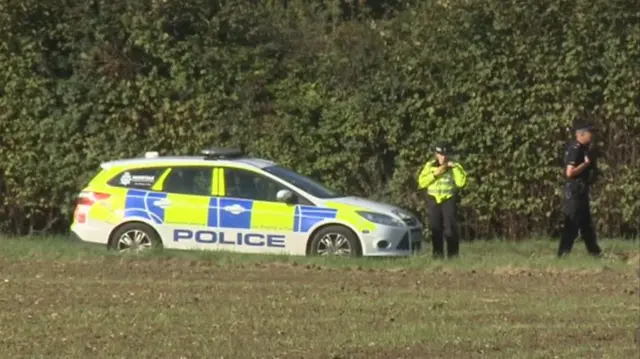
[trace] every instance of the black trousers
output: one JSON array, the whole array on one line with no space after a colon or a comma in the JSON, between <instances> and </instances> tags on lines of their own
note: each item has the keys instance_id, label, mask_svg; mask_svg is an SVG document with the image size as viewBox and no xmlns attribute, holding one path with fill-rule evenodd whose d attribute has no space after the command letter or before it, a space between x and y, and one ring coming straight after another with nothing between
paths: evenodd
<instances>
[{"instance_id":1,"label":"black trousers","mask_svg":"<svg viewBox=\"0 0 640 359\"><path fill-rule=\"evenodd\" d=\"M597 238L591 215L590 204L588 195L583 195L565 199L564 214L564 225L558 250L558 256L562 256L571 252L575 240L578 236L579 231L587 250L591 255L600 256L602 251L597 242Z\"/></svg>"},{"instance_id":2,"label":"black trousers","mask_svg":"<svg viewBox=\"0 0 640 359\"><path fill-rule=\"evenodd\" d=\"M434 198L428 195L427 198L427 205L429 221L432 237L432 245L434 257L444 257L444 239L447 243L447 253L449 257L456 257L459 253L459 241L457 229L456 213L457 209L456 198L455 196L444 201L438 204Z\"/></svg>"}]
</instances>

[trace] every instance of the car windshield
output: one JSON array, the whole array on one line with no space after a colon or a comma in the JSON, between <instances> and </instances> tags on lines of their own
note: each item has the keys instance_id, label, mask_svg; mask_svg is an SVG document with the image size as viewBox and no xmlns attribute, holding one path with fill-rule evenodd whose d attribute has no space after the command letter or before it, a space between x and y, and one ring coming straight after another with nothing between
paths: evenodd
<instances>
[{"instance_id":1,"label":"car windshield","mask_svg":"<svg viewBox=\"0 0 640 359\"><path fill-rule=\"evenodd\" d=\"M289 169L278 166L272 166L262 169L265 171L297 187L315 197L323 199L343 197L343 195L326 187L318 182L312 179Z\"/></svg>"}]
</instances>

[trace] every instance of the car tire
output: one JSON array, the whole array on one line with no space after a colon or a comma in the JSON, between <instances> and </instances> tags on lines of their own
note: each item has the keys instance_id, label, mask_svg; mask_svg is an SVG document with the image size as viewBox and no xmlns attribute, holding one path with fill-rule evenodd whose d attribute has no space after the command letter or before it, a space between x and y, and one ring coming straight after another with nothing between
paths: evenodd
<instances>
[{"instance_id":1,"label":"car tire","mask_svg":"<svg viewBox=\"0 0 640 359\"><path fill-rule=\"evenodd\" d=\"M162 242L156 231L150 226L146 224L138 222L133 222L131 223L127 223L121 226L114 231L109 241L108 249L120 252L137 252L162 249Z\"/></svg>"},{"instance_id":2,"label":"car tire","mask_svg":"<svg viewBox=\"0 0 640 359\"><path fill-rule=\"evenodd\" d=\"M318 230L312 237L310 245L310 254L314 256L333 255L337 256L360 257L362 256L362 249L358 237L349 229L340 225L329 225Z\"/></svg>"}]
</instances>

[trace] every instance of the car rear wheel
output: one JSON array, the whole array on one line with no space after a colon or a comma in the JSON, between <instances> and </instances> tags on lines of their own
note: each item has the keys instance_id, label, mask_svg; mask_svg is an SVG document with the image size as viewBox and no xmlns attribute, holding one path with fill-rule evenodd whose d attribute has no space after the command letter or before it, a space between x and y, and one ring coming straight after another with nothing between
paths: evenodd
<instances>
[{"instance_id":1,"label":"car rear wheel","mask_svg":"<svg viewBox=\"0 0 640 359\"><path fill-rule=\"evenodd\" d=\"M362 254L360 243L357 237L352 231L345 227L337 225L332 225L323 228L316 232L313 237L310 248L311 255L318 256L339 256L360 257Z\"/></svg>"},{"instance_id":2,"label":"car rear wheel","mask_svg":"<svg viewBox=\"0 0 640 359\"><path fill-rule=\"evenodd\" d=\"M116 251L124 253L133 252L142 252L162 248L162 243L156 231L150 226L143 223L129 223L123 225L114 232L109 243L109 248Z\"/></svg>"}]
</instances>

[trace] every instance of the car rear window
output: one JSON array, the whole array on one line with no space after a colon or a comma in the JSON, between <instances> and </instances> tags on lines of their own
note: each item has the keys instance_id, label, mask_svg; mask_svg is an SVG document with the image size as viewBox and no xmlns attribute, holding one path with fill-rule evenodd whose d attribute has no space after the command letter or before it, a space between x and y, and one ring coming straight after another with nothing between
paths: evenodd
<instances>
[{"instance_id":1,"label":"car rear window","mask_svg":"<svg viewBox=\"0 0 640 359\"><path fill-rule=\"evenodd\" d=\"M113 177L107 184L111 186L139 189L151 189L158 180L161 175L165 172L166 168L164 167L155 167L153 168L142 168L125 170Z\"/></svg>"}]
</instances>

